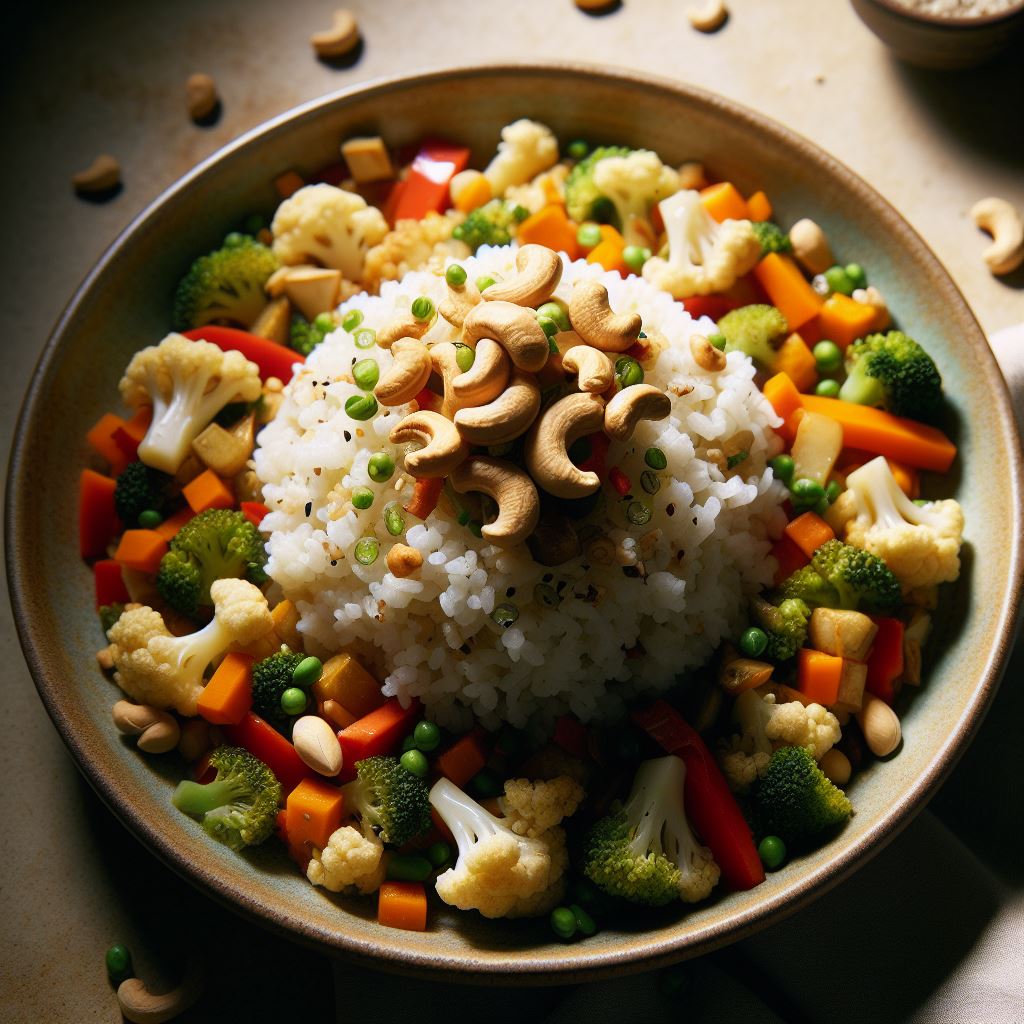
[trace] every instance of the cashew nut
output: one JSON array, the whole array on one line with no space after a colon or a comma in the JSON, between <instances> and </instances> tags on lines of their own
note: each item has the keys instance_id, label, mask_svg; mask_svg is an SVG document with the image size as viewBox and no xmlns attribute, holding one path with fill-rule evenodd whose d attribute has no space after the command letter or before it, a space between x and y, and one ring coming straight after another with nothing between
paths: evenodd
<instances>
[{"instance_id":1,"label":"cashew nut","mask_svg":"<svg viewBox=\"0 0 1024 1024\"><path fill-rule=\"evenodd\" d=\"M423 565L423 555L418 549L402 543L395 543L388 552L386 560L389 571L397 578L405 578L418 570ZM459 472L457 467L455 472Z\"/></svg>"},{"instance_id":2,"label":"cashew nut","mask_svg":"<svg viewBox=\"0 0 1024 1024\"><path fill-rule=\"evenodd\" d=\"M986 249L982 256L992 274L997 275L1008 274L1017 269L1024 260L1024 222L1015 207L1007 201L999 198L989 197L978 201L971 209L971 215L977 226L990 234L994 243Z\"/></svg>"},{"instance_id":3,"label":"cashew nut","mask_svg":"<svg viewBox=\"0 0 1024 1024\"><path fill-rule=\"evenodd\" d=\"M884 701L873 694L865 692L862 706L856 717L868 747L878 757L884 757L892 753L901 743L901 726L900 721L894 710Z\"/></svg>"},{"instance_id":4,"label":"cashew nut","mask_svg":"<svg viewBox=\"0 0 1024 1024\"><path fill-rule=\"evenodd\" d=\"M631 438L636 427L641 420L660 420L665 418L671 413L671 402L667 395L658 388L649 384L637 384L619 391L608 403L604 410L603 426L606 433L614 440L625 441Z\"/></svg>"},{"instance_id":5,"label":"cashew nut","mask_svg":"<svg viewBox=\"0 0 1024 1024\"><path fill-rule=\"evenodd\" d=\"M850 761L843 752L834 747L820 759L819 768L832 783L841 788L845 787L852 774L852 766Z\"/></svg>"},{"instance_id":6,"label":"cashew nut","mask_svg":"<svg viewBox=\"0 0 1024 1024\"><path fill-rule=\"evenodd\" d=\"M569 304L568 313L572 326L587 343L604 352L621 352L631 347L638 339L642 324L640 314L615 314L609 306L607 288L596 281L582 281L575 284Z\"/></svg>"},{"instance_id":7,"label":"cashew nut","mask_svg":"<svg viewBox=\"0 0 1024 1024\"><path fill-rule=\"evenodd\" d=\"M446 476L469 455L469 445L464 442L455 424L441 414L428 410L419 410L403 418L390 432L389 439L393 444L417 442L424 446L418 450L409 452L405 455L405 468L412 477L440 479Z\"/></svg>"},{"instance_id":8,"label":"cashew nut","mask_svg":"<svg viewBox=\"0 0 1024 1024\"><path fill-rule=\"evenodd\" d=\"M403 338L396 341L391 349L394 360L392 367L383 375L374 389L374 395L379 403L386 406L395 406L404 404L412 400L423 388L429 379L432 367L430 351L423 342L412 338Z\"/></svg>"},{"instance_id":9,"label":"cashew nut","mask_svg":"<svg viewBox=\"0 0 1024 1024\"><path fill-rule=\"evenodd\" d=\"M429 350L433 369L442 378L442 387L443 399L440 411L448 419L454 418L455 412L465 404L456 393L454 387L454 382L462 373L457 361L457 348L452 342L440 342L431 346Z\"/></svg>"},{"instance_id":10,"label":"cashew nut","mask_svg":"<svg viewBox=\"0 0 1024 1024\"><path fill-rule=\"evenodd\" d=\"M135 977L123 981L116 992L122 1015L133 1024L162 1024L178 1016L195 1003L202 992L203 973L198 958L192 957L187 963L184 976L180 986L166 993L156 994L151 993L142 979Z\"/></svg>"},{"instance_id":11,"label":"cashew nut","mask_svg":"<svg viewBox=\"0 0 1024 1024\"><path fill-rule=\"evenodd\" d=\"M798 221L791 227L789 234L794 256L807 272L813 275L821 274L834 265L834 258L825 234L819 225L812 220L805 218Z\"/></svg>"},{"instance_id":12,"label":"cashew nut","mask_svg":"<svg viewBox=\"0 0 1024 1024\"><path fill-rule=\"evenodd\" d=\"M540 503L537 489L528 475L510 462L485 456L472 456L453 471L450 482L458 493L477 492L490 496L498 504L498 516L494 521L482 527L482 537L499 547L513 547L524 541L535 530L540 517Z\"/></svg>"},{"instance_id":13,"label":"cashew nut","mask_svg":"<svg viewBox=\"0 0 1024 1024\"><path fill-rule=\"evenodd\" d=\"M728 11L723 0L706 0L702 7L692 8L686 13L691 26L701 32L710 33L715 31L723 25L728 16Z\"/></svg>"},{"instance_id":14,"label":"cashew nut","mask_svg":"<svg viewBox=\"0 0 1024 1024\"><path fill-rule=\"evenodd\" d=\"M479 406L492 401L502 393L508 383L510 370L510 360L504 348L493 339L483 338L476 344L474 361L470 369L456 377L453 382L453 389L461 407Z\"/></svg>"},{"instance_id":15,"label":"cashew nut","mask_svg":"<svg viewBox=\"0 0 1024 1024\"><path fill-rule=\"evenodd\" d=\"M310 37L310 42L319 57L328 58L342 57L350 53L358 44L360 36L358 25L354 16L350 11L343 9L334 11L332 27L328 30L316 33Z\"/></svg>"},{"instance_id":16,"label":"cashew nut","mask_svg":"<svg viewBox=\"0 0 1024 1024\"><path fill-rule=\"evenodd\" d=\"M177 747L180 736L180 727L176 719L168 713L150 706L120 700L113 705L112 713L115 726L123 734L137 737L137 747L145 752L157 754L167 752Z\"/></svg>"},{"instance_id":17,"label":"cashew nut","mask_svg":"<svg viewBox=\"0 0 1024 1024\"><path fill-rule=\"evenodd\" d=\"M546 335L537 321L534 310L505 301L486 301L478 304L465 316L462 341L472 347L482 338L491 338L497 341L505 348L514 364L521 370L535 372L544 367L550 353Z\"/></svg>"},{"instance_id":18,"label":"cashew nut","mask_svg":"<svg viewBox=\"0 0 1024 1024\"><path fill-rule=\"evenodd\" d=\"M292 730L292 742L296 752L307 767L324 776L333 777L339 774L343 766L343 753L335 732L330 725L317 715L304 715L295 721Z\"/></svg>"},{"instance_id":19,"label":"cashew nut","mask_svg":"<svg viewBox=\"0 0 1024 1024\"><path fill-rule=\"evenodd\" d=\"M595 395L582 392L565 396L543 411L527 437L524 452L525 461L532 476L539 486L554 496L568 499L584 497L598 490L602 484L595 472L581 470L572 463L568 455L568 448L579 438L600 429L605 415L604 402Z\"/></svg>"},{"instance_id":20,"label":"cashew nut","mask_svg":"<svg viewBox=\"0 0 1024 1024\"><path fill-rule=\"evenodd\" d=\"M699 367L708 372L715 373L725 369L727 361L725 353L713 346L705 336L696 334L690 337L690 348L692 356Z\"/></svg>"},{"instance_id":21,"label":"cashew nut","mask_svg":"<svg viewBox=\"0 0 1024 1024\"><path fill-rule=\"evenodd\" d=\"M578 387L581 391L599 394L605 391L614 382L614 365L611 360L604 352L585 344L581 344L568 349L562 357L562 365L564 369L577 376Z\"/></svg>"},{"instance_id":22,"label":"cashew nut","mask_svg":"<svg viewBox=\"0 0 1024 1024\"><path fill-rule=\"evenodd\" d=\"M219 102L215 81L210 75L203 73L194 73L186 81L185 88L187 108L191 118L196 121L202 121L213 113Z\"/></svg>"},{"instance_id":23,"label":"cashew nut","mask_svg":"<svg viewBox=\"0 0 1024 1024\"><path fill-rule=\"evenodd\" d=\"M428 331L431 325L429 322L417 320L407 313L378 331L375 340L378 347L385 349L391 349L395 342L403 338L420 339Z\"/></svg>"},{"instance_id":24,"label":"cashew nut","mask_svg":"<svg viewBox=\"0 0 1024 1024\"><path fill-rule=\"evenodd\" d=\"M519 248L516 257L517 273L511 277L488 287L483 295L485 301L507 301L524 306L535 307L549 299L561 279L563 268L561 259L557 252L544 246L530 243Z\"/></svg>"},{"instance_id":25,"label":"cashew nut","mask_svg":"<svg viewBox=\"0 0 1024 1024\"><path fill-rule=\"evenodd\" d=\"M438 310L441 316L453 326L460 328L464 325L465 318L473 307L482 301L481 294L474 285L467 283L456 288L449 284L447 297L439 303Z\"/></svg>"},{"instance_id":26,"label":"cashew nut","mask_svg":"<svg viewBox=\"0 0 1024 1024\"><path fill-rule=\"evenodd\" d=\"M541 392L534 376L513 368L507 388L490 403L477 407L460 409L455 415L455 423L461 436L471 445L496 445L511 442L526 432L536 417L541 405Z\"/></svg>"},{"instance_id":27,"label":"cashew nut","mask_svg":"<svg viewBox=\"0 0 1024 1024\"><path fill-rule=\"evenodd\" d=\"M73 175L72 181L75 191L83 195L94 195L114 189L120 182L120 165L115 158L106 154L97 156L89 167Z\"/></svg>"}]
</instances>

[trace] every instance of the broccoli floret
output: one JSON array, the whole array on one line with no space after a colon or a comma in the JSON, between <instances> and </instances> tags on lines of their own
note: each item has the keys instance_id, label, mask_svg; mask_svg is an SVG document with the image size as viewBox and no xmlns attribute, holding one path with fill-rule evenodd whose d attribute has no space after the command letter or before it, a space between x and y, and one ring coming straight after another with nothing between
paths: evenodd
<instances>
[{"instance_id":1,"label":"broccoli floret","mask_svg":"<svg viewBox=\"0 0 1024 1024\"><path fill-rule=\"evenodd\" d=\"M839 607L839 597L835 588L810 565L806 565L786 578L773 595L773 600L780 601L788 599L798 599L810 607Z\"/></svg>"},{"instance_id":2,"label":"broccoli floret","mask_svg":"<svg viewBox=\"0 0 1024 1024\"><path fill-rule=\"evenodd\" d=\"M515 227L528 216L528 212L523 206L497 197L469 213L464 221L455 227L452 232L452 237L466 244L475 252L481 245L505 245L511 242L515 232Z\"/></svg>"},{"instance_id":3,"label":"broccoli floret","mask_svg":"<svg viewBox=\"0 0 1024 1024\"><path fill-rule=\"evenodd\" d=\"M788 323L782 313L773 306L762 304L753 304L729 311L718 322L718 330L726 339L725 351L741 351L753 359L765 370L769 371L773 368L777 350L788 333Z\"/></svg>"},{"instance_id":4,"label":"broccoli floret","mask_svg":"<svg viewBox=\"0 0 1024 1024\"><path fill-rule=\"evenodd\" d=\"M608 157L625 157L634 151L628 147L614 146L596 148L572 168L565 181L565 196L568 215L577 222L591 220L609 224L615 219L616 211L613 201L601 192L594 180L594 169L596 164Z\"/></svg>"},{"instance_id":5,"label":"broccoli floret","mask_svg":"<svg viewBox=\"0 0 1024 1024\"><path fill-rule=\"evenodd\" d=\"M235 233L229 236L221 248L196 260L177 287L173 307L173 321L176 330L183 331L199 327L212 322L226 322L246 328L253 324L266 304L264 287L269 277L280 265L272 250L248 236Z\"/></svg>"},{"instance_id":6,"label":"broccoli floret","mask_svg":"<svg viewBox=\"0 0 1024 1024\"><path fill-rule=\"evenodd\" d=\"M301 313L293 312L290 323L289 340L289 347L307 357L322 341L326 334L316 324L306 319Z\"/></svg>"},{"instance_id":7,"label":"broccoli floret","mask_svg":"<svg viewBox=\"0 0 1024 1024\"><path fill-rule=\"evenodd\" d=\"M114 496L115 508L119 519L129 528L137 527L139 514L150 509L162 513L167 505L169 476L144 464L141 460L129 464L117 478Z\"/></svg>"},{"instance_id":8,"label":"broccoli floret","mask_svg":"<svg viewBox=\"0 0 1024 1024\"><path fill-rule=\"evenodd\" d=\"M171 607L185 615L195 615L199 607L211 605L210 587L216 580L226 578L245 578L258 585L266 581L265 565L266 554L262 538L254 525L239 511L223 509L210 509L199 514L184 525L170 542L170 548L161 561L156 580L158 591Z\"/></svg>"},{"instance_id":9,"label":"broccoli floret","mask_svg":"<svg viewBox=\"0 0 1024 1024\"><path fill-rule=\"evenodd\" d=\"M397 758L381 755L359 760L355 765L357 778L343 788L346 807L360 817L364 832L370 828L386 843L400 846L429 829L431 825L429 791L425 782L402 767Z\"/></svg>"},{"instance_id":10,"label":"broccoli floret","mask_svg":"<svg viewBox=\"0 0 1024 1024\"><path fill-rule=\"evenodd\" d=\"M761 246L762 255L773 253L788 253L792 251L792 244L788 235L776 223L769 221L751 221L751 226Z\"/></svg>"},{"instance_id":11,"label":"broccoli floret","mask_svg":"<svg viewBox=\"0 0 1024 1024\"><path fill-rule=\"evenodd\" d=\"M754 807L759 827L763 833L779 835L792 848L806 848L824 833L842 824L852 814L852 805L844 793L830 782L819 768L812 754L803 746L790 746L775 751L766 772L753 795Z\"/></svg>"},{"instance_id":12,"label":"broccoli floret","mask_svg":"<svg viewBox=\"0 0 1024 1024\"><path fill-rule=\"evenodd\" d=\"M283 647L280 651L256 663L252 671L252 705L255 712L284 734L290 736L294 718L285 713L281 706L281 697L284 691L294 686L293 675L294 669L303 659L305 655L295 653Z\"/></svg>"},{"instance_id":13,"label":"broccoli floret","mask_svg":"<svg viewBox=\"0 0 1024 1024\"><path fill-rule=\"evenodd\" d=\"M124 604L119 602L115 602L110 604L102 606L98 609L98 613L102 629L105 637L108 632L120 618L124 611Z\"/></svg>"},{"instance_id":14,"label":"broccoli floret","mask_svg":"<svg viewBox=\"0 0 1024 1024\"><path fill-rule=\"evenodd\" d=\"M839 601L837 607L850 610L888 611L898 606L901 600L901 590L899 582L881 558L869 552L833 539L818 548L813 555L811 565L836 590Z\"/></svg>"},{"instance_id":15,"label":"broccoli floret","mask_svg":"<svg viewBox=\"0 0 1024 1024\"><path fill-rule=\"evenodd\" d=\"M216 779L205 785L188 780L180 782L173 795L172 802L179 810L199 819L205 831L218 841L235 850L261 843L272 833L281 796L281 784L267 765L242 748L221 746L210 755L210 764L217 772Z\"/></svg>"},{"instance_id":16,"label":"broccoli floret","mask_svg":"<svg viewBox=\"0 0 1024 1024\"><path fill-rule=\"evenodd\" d=\"M812 611L803 600L792 598L785 599L777 606L757 597L752 603L752 609L755 619L768 636L768 643L764 652L765 656L774 661L784 661L792 658L803 645L807 636L807 625Z\"/></svg>"},{"instance_id":17,"label":"broccoli floret","mask_svg":"<svg viewBox=\"0 0 1024 1024\"><path fill-rule=\"evenodd\" d=\"M839 398L849 402L882 408L893 414L927 422L934 420L942 404L942 380L936 365L920 344L902 332L894 330L865 337L849 346L846 353L847 378L840 389Z\"/></svg>"}]
</instances>

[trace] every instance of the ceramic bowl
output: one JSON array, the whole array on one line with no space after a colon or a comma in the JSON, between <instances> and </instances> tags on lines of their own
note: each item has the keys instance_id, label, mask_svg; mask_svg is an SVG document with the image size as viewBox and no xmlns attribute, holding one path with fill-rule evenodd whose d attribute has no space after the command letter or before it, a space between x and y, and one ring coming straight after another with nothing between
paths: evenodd
<instances>
[{"instance_id":1,"label":"ceramic bowl","mask_svg":"<svg viewBox=\"0 0 1024 1024\"><path fill-rule=\"evenodd\" d=\"M902 217L865 183L814 144L762 116L695 87L575 66L511 66L449 70L371 84L314 101L261 126L199 166L156 201L121 235L76 293L49 340L24 405L10 468L6 526L10 586L23 647L43 702L81 769L112 810L161 859L212 897L296 940L376 967L455 979L513 983L580 980L664 965L726 944L787 915L845 878L880 849L925 804L966 746L995 690L1006 656L1021 585L1021 460L1006 390L984 337L953 281ZM746 193L766 189L784 226L806 215L821 223L839 255L863 263L907 329L926 342L941 368L950 400L949 430L962 448L955 470L941 486L955 490L965 506L968 528L962 581L945 591L922 693L902 708L905 740L897 757L868 766L851 789L857 813L839 837L811 855L794 860L759 887L626 931L611 925L591 939L568 947L553 940L546 922L493 922L433 904L427 933L396 931L376 925L374 901L340 900L308 884L274 842L241 856L215 843L168 802L181 766L175 757L145 757L117 735L109 713L118 691L97 670L94 654L102 639L93 607L91 571L76 553L76 492L79 470L90 461L83 435L102 413L118 406L117 380L134 351L166 334L173 286L197 253L208 251L249 212L274 208L273 178L290 167L309 172L336 159L339 139L378 132L394 147L432 133L469 143L479 165L493 153L500 127L521 115L544 119L564 141L579 137L653 148L670 164L697 157Z\"/></svg>"}]
</instances>

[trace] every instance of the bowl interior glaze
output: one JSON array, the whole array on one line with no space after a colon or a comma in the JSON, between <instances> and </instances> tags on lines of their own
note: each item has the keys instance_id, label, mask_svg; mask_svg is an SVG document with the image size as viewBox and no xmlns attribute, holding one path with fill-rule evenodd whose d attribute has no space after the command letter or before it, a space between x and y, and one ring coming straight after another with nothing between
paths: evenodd
<instances>
[{"instance_id":1,"label":"bowl interior glaze","mask_svg":"<svg viewBox=\"0 0 1024 1024\"><path fill-rule=\"evenodd\" d=\"M725 944L798 908L864 863L925 803L965 746L995 689L1008 647L1020 589L1020 456L1006 391L984 337L953 282L906 222L866 184L811 143L761 116L697 89L636 76L565 66L457 69L375 84L313 102L263 126L204 163L160 198L126 230L77 292L46 347L23 410L10 468L6 525L9 579L22 643L44 704L84 773L116 814L165 862L208 894L298 940L383 968L455 979L516 982L581 980L665 964ZM796 860L751 893L733 894L635 931L610 928L572 948L552 941L546 923L492 922L435 905L428 933L399 932L376 925L374 901L340 901L308 884L274 843L241 857L214 843L167 802L179 765L174 758L146 758L117 736L109 716L117 690L97 674L94 655L101 639L93 609L91 571L76 555L76 490L79 467L88 462L84 433L101 414L118 405L117 379L133 352L165 335L173 286L197 253L208 251L249 212L275 206L271 178L289 167L309 172L337 158L339 140L349 135L381 133L392 146L414 142L428 132L465 141L480 164L493 152L500 127L520 115L549 122L563 141L578 137L655 148L669 164L698 157L745 192L766 189L784 226L805 215L822 224L837 254L862 262L906 328L926 342L942 370L952 404L948 427L962 447L954 479L968 522L963 581L946 592L924 693L904 711L904 746L896 759L867 768L851 790L858 812L840 837L812 855Z\"/></svg>"}]
</instances>

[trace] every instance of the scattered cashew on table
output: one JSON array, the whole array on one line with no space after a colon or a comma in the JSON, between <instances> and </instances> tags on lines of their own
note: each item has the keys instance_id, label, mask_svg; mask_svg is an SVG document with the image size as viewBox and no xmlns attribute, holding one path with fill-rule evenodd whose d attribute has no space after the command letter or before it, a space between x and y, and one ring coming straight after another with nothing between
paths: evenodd
<instances>
[{"instance_id":1,"label":"scattered cashew on table","mask_svg":"<svg viewBox=\"0 0 1024 1024\"><path fill-rule=\"evenodd\" d=\"M982 255L991 273L995 275L1003 275L1011 273L1024 263L1024 221L1015 207L1006 200L995 197L987 197L977 202L971 209L971 215L977 226L992 235L992 243Z\"/></svg>"},{"instance_id":2,"label":"scattered cashew on table","mask_svg":"<svg viewBox=\"0 0 1024 1024\"><path fill-rule=\"evenodd\" d=\"M188 960L181 984L168 992L156 994L150 992L142 979L136 977L125 979L117 989L118 1002L123 1016L133 1024L162 1024L175 1018L194 1004L202 993L203 973L197 957L193 957Z\"/></svg>"}]
</instances>

